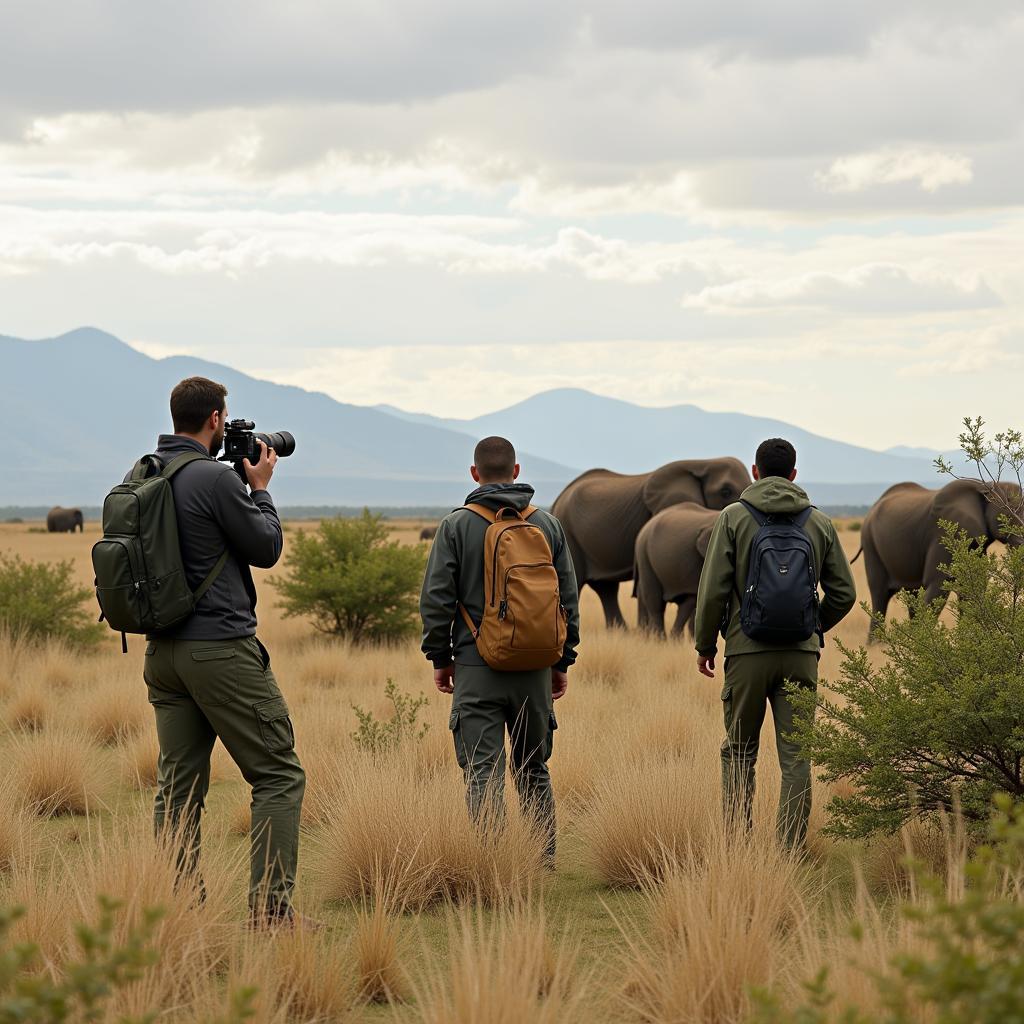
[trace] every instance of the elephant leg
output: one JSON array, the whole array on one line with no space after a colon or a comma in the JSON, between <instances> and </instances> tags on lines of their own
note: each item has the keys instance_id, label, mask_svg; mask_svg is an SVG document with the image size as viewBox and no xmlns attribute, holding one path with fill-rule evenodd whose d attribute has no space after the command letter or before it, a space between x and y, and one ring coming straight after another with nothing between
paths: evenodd
<instances>
[{"instance_id":1,"label":"elephant leg","mask_svg":"<svg viewBox=\"0 0 1024 1024\"><path fill-rule=\"evenodd\" d=\"M888 578L888 573L874 549L865 544L864 549L865 566L873 616L869 627L868 644L874 643L876 636L875 616L885 617L890 601L897 591L892 588Z\"/></svg>"},{"instance_id":2,"label":"elephant leg","mask_svg":"<svg viewBox=\"0 0 1024 1024\"><path fill-rule=\"evenodd\" d=\"M686 629L691 639L694 635L694 616L696 608L696 595L689 595L684 597L677 602L677 611L671 634L675 637L681 637Z\"/></svg>"},{"instance_id":3,"label":"elephant leg","mask_svg":"<svg viewBox=\"0 0 1024 1024\"><path fill-rule=\"evenodd\" d=\"M601 602L608 628L626 628L626 624L621 612L618 602L618 591L619 585L617 581L591 581L590 585L597 594Z\"/></svg>"},{"instance_id":4,"label":"elephant leg","mask_svg":"<svg viewBox=\"0 0 1024 1024\"><path fill-rule=\"evenodd\" d=\"M925 599L929 604L941 600L944 609L948 595L943 586L943 578L939 576L930 580L926 583L924 595Z\"/></svg>"}]
</instances>

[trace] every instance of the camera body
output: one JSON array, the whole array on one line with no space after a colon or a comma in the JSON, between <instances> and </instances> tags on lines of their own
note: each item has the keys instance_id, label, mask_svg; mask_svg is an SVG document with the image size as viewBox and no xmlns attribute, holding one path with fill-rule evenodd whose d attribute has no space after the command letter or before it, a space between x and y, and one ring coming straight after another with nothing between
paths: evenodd
<instances>
[{"instance_id":1,"label":"camera body","mask_svg":"<svg viewBox=\"0 0 1024 1024\"><path fill-rule=\"evenodd\" d=\"M254 465L260 458L260 440L266 445L268 449L273 449L279 457L288 457L295 451L295 440L292 434L286 431L267 433L255 431L255 422L243 419L234 419L226 422L223 443L223 453L219 460L231 462L245 483L246 477L243 462L247 459Z\"/></svg>"}]
</instances>

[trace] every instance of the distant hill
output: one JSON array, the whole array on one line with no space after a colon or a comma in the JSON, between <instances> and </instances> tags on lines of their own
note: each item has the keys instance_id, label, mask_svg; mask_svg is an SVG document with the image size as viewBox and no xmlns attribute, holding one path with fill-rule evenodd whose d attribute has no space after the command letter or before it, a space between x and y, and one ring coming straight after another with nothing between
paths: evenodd
<instances>
[{"instance_id":1,"label":"distant hill","mask_svg":"<svg viewBox=\"0 0 1024 1024\"><path fill-rule=\"evenodd\" d=\"M273 492L282 505L321 505L453 506L460 503L473 483L468 477L473 445L464 434L439 426L414 425L376 410L340 403L325 395L254 379L231 368L191 357L149 358L104 331L84 327L53 339L35 342L0 336L0 432L5 439L6 472L0 478L0 505L100 504L106 491L125 474L137 457L153 449L158 433L170 431L167 397L175 382L193 373L208 376L227 384L229 414L253 419L262 430L290 430L297 438L297 449L275 476ZM577 470L529 454L529 446L515 437L540 500L550 502Z\"/></svg>"},{"instance_id":2,"label":"distant hill","mask_svg":"<svg viewBox=\"0 0 1024 1024\"><path fill-rule=\"evenodd\" d=\"M749 463L759 442L769 436L785 436L797 446L800 479L818 500L856 504L873 501L890 483L912 479L933 486L939 481L932 462L938 453L925 449L893 449L884 453L823 437L783 421L737 413L710 412L689 404L658 408L645 407L575 389L560 389L541 393L502 410L471 419L442 419L383 406L377 408L423 426L439 426L477 436L503 432L514 433L525 447L543 451L560 463L589 467L602 466L622 472L641 472L675 459L704 457L710 455L734 455Z\"/></svg>"},{"instance_id":3,"label":"distant hill","mask_svg":"<svg viewBox=\"0 0 1024 1024\"><path fill-rule=\"evenodd\" d=\"M0 506L99 505L105 493L169 426L166 398L175 382L193 373L213 377L229 386L229 414L254 419L259 429L293 431L298 448L275 477L274 494L284 506L453 507L465 497L474 438L495 433L509 437L519 450L525 478L537 487L539 502L550 503L566 483L584 469L601 466L624 472L641 472L675 459L731 454L749 463L758 442L768 436L785 435L798 446L800 481L819 505L868 505L893 481L915 480L934 486L939 482L930 450L897 448L882 453L819 436L781 421L735 413L712 413L689 404L653 409L571 388L546 392L501 410L469 420L443 419L384 406L371 408L338 402L326 395L255 379L229 367L191 357L149 358L104 331L84 327L40 342L0 336L0 423L9 470L0 479Z\"/></svg>"}]
</instances>

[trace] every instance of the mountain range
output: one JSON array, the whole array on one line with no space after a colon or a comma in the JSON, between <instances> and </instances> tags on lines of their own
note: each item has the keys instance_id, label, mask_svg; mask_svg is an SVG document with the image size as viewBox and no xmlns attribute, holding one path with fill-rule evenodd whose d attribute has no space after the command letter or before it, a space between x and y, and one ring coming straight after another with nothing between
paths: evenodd
<instances>
[{"instance_id":1,"label":"mountain range","mask_svg":"<svg viewBox=\"0 0 1024 1024\"><path fill-rule=\"evenodd\" d=\"M624 472L641 472L675 459L734 454L748 463L758 442L768 436L786 436L797 446L801 481L818 504L869 504L889 484L906 479L935 484L934 451L896 447L883 453L823 437L783 422L739 413L709 412L691 404L652 409L574 389L553 390L474 419L444 419L385 406L367 407L338 402L327 395L257 379L232 368L187 355L153 359L100 329L80 328L58 337L34 341L0 336L0 425L9 469L0 480L0 506L67 504L96 506L113 483L169 429L166 397L177 380L197 373L223 382L229 389L229 414L254 420L260 430L290 430L297 438L297 450L275 475L274 492L281 505L329 505L452 506L460 503L470 486L467 471L475 438L499 432L517 444L524 477L537 487L538 500L549 504L568 480L584 469L601 466Z\"/></svg>"}]
</instances>

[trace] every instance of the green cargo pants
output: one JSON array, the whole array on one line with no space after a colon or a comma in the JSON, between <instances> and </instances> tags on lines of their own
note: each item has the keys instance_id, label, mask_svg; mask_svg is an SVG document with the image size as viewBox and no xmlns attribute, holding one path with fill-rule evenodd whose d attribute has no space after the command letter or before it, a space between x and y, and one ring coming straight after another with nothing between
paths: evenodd
<instances>
[{"instance_id":1,"label":"green cargo pants","mask_svg":"<svg viewBox=\"0 0 1024 1024\"><path fill-rule=\"evenodd\" d=\"M159 835L170 828L179 839L178 867L183 874L197 871L200 842L200 820L210 782L210 758L216 739L220 739L252 789L250 907L254 916L289 915L296 871L300 812L306 778L294 749L294 734L286 704L272 672L266 650L254 636L221 641L154 640L147 644L144 676L155 715L160 750L154 824Z\"/></svg>"},{"instance_id":2,"label":"green cargo pants","mask_svg":"<svg viewBox=\"0 0 1024 1024\"><path fill-rule=\"evenodd\" d=\"M456 664L453 702L450 720L458 763L465 774L469 812L476 821L486 814L503 816L506 761L505 734L509 734L512 775L523 809L535 817L544 834L547 859L553 861L555 854L555 808L547 762L551 756L556 719L553 711L551 669L523 672L498 672L487 667Z\"/></svg>"},{"instance_id":3,"label":"green cargo pants","mask_svg":"<svg viewBox=\"0 0 1024 1024\"><path fill-rule=\"evenodd\" d=\"M805 687L816 688L818 655L814 652L790 650L739 655L725 658L725 683L722 693L726 737L721 746L723 807L727 820L742 819L749 829L751 823L759 740L767 705L771 705L782 779L778 819L779 838L790 848L800 848L805 840L811 804L811 774L809 761L801 756L798 745L787 738L793 732L795 711L784 687L791 681Z\"/></svg>"}]
</instances>

